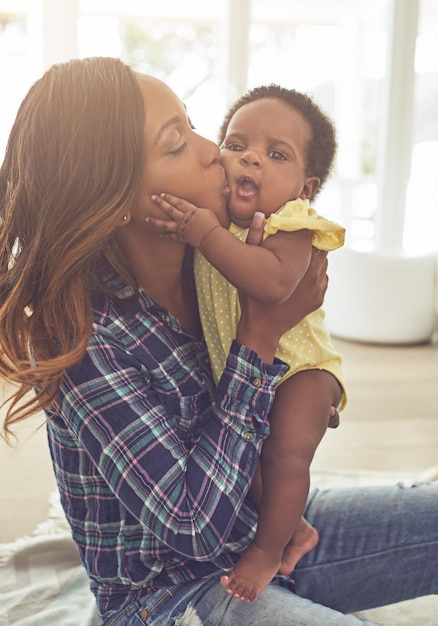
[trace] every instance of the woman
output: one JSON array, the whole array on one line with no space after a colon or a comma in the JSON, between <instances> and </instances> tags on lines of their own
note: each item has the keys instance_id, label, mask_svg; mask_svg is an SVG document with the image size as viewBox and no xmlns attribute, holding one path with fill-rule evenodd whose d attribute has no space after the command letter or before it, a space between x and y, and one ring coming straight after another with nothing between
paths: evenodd
<instances>
[{"instance_id":1,"label":"woman","mask_svg":"<svg viewBox=\"0 0 438 626\"><path fill-rule=\"evenodd\" d=\"M281 306L263 306L247 299L242 302L242 317L223 374L215 390L201 333L191 269L191 255L184 245L163 239L145 221L159 212L151 197L165 191L212 209L224 221L226 188L218 147L193 132L182 103L161 81L134 73L117 59L95 58L53 67L33 86L19 110L0 175L1 218L0 335L2 375L20 385L5 422L6 435L16 422L42 406L47 411L49 443L62 503L91 582L103 625L166 624L306 624L311 626L360 623L356 618L342 614L437 591L437 489L433 486L312 492L304 515L320 534L319 545L301 560L294 573L296 595L283 585L271 584L250 605L233 599L219 583L219 575L233 566L254 535L258 515L247 495L269 427L268 417L276 384L287 367L273 358L280 335L321 304L326 285L324 256L314 254L310 269L291 299ZM17 404L34 387L37 395ZM260 229L251 234L256 244Z\"/></svg>"}]
</instances>

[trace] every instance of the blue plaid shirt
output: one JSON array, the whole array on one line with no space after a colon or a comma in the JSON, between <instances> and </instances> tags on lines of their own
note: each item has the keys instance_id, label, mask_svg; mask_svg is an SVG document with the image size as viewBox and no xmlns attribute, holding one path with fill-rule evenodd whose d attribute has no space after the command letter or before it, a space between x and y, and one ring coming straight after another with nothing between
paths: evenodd
<instances>
[{"instance_id":1,"label":"blue plaid shirt","mask_svg":"<svg viewBox=\"0 0 438 626\"><path fill-rule=\"evenodd\" d=\"M91 582L101 615L123 607L148 593L161 587L213 575L232 566L254 535L257 516L254 508L246 496L264 440L269 432L268 416L276 385L288 367L281 363L266 364L253 352L234 341L222 379L215 390L205 343L195 339L181 327L178 321L141 291L138 299L113 271L106 268L104 282L118 296L126 299L121 303L101 294L95 296L93 327L86 354L80 363L65 374L59 396L59 411L48 424L49 443L62 503Z\"/></svg>"}]
</instances>

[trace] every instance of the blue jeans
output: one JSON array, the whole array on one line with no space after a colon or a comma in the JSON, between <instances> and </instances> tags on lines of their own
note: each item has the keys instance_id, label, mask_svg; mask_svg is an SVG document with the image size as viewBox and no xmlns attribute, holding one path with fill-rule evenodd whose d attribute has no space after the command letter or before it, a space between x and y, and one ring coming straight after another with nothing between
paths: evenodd
<instances>
[{"instance_id":1,"label":"blue jeans","mask_svg":"<svg viewBox=\"0 0 438 626\"><path fill-rule=\"evenodd\" d=\"M140 604L108 617L104 622L105 626L323 626L350 626L373 623L362 621L348 613L393 603L423 595L437 594L438 588L438 484L419 484L408 487L401 486L348 488L311 491L304 516L320 533L319 545L300 561L293 575L296 593L272 583L250 604L229 597L217 578L203 579L160 590L143 598Z\"/></svg>"}]
</instances>

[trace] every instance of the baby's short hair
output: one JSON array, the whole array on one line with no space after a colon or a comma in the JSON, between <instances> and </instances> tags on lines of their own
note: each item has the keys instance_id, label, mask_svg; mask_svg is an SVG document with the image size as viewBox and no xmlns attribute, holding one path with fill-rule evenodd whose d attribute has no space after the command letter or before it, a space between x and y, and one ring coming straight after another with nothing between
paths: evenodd
<instances>
[{"instance_id":1,"label":"baby's short hair","mask_svg":"<svg viewBox=\"0 0 438 626\"><path fill-rule=\"evenodd\" d=\"M288 89L275 84L270 84L251 89L238 99L229 109L220 127L218 139L220 146L224 139L231 119L240 108L247 104L260 99L269 98L275 98L283 100L300 113L308 122L311 132L311 136L307 146L306 159L306 176L317 176L320 180L320 185L315 195L318 193L330 174L332 169L337 147L335 126L331 120L308 95L292 89Z\"/></svg>"}]
</instances>

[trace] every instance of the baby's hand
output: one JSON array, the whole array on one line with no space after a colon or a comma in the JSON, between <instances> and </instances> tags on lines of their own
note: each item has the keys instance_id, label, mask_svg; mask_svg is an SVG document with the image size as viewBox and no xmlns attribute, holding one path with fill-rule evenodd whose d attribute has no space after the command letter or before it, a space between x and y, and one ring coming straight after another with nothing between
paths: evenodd
<instances>
[{"instance_id":1,"label":"baby's hand","mask_svg":"<svg viewBox=\"0 0 438 626\"><path fill-rule=\"evenodd\" d=\"M217 228L222 228L215 214L208 209L200 208L182 199L166 193L163 193L158 196L154 195L150 198L167 214L168 219L161 219L150 217L145 218L146 222L162 234L163 237L189 244L196 248L200 248L203 241L209 233Z\"/></svg>"}]
</instances>

